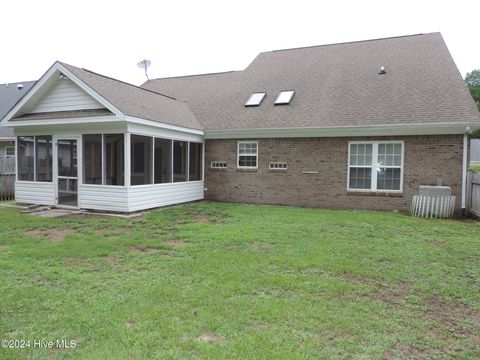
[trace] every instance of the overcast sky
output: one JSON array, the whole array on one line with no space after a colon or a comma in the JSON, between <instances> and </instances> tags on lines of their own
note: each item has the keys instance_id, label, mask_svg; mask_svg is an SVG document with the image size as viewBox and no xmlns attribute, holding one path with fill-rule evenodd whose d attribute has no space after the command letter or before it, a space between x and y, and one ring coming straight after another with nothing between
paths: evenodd
<instances>
[{"instance_id":1,"label":"overcast sky","mask_svg":"<svg viewBox=\"0 0 480 360\"><path fill-rule=\"evenodd\" d=\"M144 73L135 65L144 58L153 61L148 73L151 78L244 69L261 51L439 31L443 36L462 75L480 66L480 48L478 20L480 0L435 1L415 0L384 1L368 0L354 1L258 0L220 1L206 0L188 1L184 0L166 1L129 1L83 0L79 1L33 0L11 0L0 3L0 38L0 83L38 79L56 59L139 85L145 80Z\"/></svg>"}]
</instances>

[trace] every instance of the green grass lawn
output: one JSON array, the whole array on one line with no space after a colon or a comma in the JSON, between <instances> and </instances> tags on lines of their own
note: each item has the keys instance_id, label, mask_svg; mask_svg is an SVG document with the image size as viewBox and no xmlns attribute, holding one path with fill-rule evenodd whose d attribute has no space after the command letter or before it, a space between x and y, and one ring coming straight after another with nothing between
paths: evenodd
<instances>
[{"instance_id":1,"label":"green grass lawn","mask_svg":"<svg viewBox=\"0 0 480 360\"><path fill-rule=\"evenodd\" d=\"M31 340L30 349L0 349L0 359L42 358L135 359L305 359L480 358L480 226L475 222L419 219L396 213L337 211L201 202L153 211L135 219L82 216L51 219L22 214L12 209L0 209L0 339ZM58 339L76 340L76 349L33 349L33 340L54 341Z\"/></svg>"}]
</instances>

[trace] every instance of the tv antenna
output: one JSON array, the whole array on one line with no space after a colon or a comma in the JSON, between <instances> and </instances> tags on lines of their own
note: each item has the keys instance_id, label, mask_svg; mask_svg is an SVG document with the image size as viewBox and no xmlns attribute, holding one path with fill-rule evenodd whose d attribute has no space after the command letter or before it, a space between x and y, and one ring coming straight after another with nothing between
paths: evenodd
<instances>
[{"instance_id":1,"label":"tv antenna","mask_svg":"<svg viewBox=\"0 0 480 360\"><path fill-rule=\"evenodd\" d=\"M149 79L147 71L148 67L151 65L151 61L146 59L144 59L137 63L137 66L142 69L144 69L145 75L147 79L148 81Z\"/></svg>"}]
</instances>

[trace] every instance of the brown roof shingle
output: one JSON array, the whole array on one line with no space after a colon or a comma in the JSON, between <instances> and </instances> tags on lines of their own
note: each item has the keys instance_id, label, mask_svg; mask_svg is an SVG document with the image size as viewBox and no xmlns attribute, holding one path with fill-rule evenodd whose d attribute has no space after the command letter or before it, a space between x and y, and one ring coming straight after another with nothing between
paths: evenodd
<instances>
[{"instance_id":1,"label":"brown roof shingle","mask_svg":"<svg viewBox=\"0 0 480 360\"><path fill-rule=\"evenodd\" d=\"M292 49L263 52L243 71L151 80L144 83L142 87L169 95L186 102L206 130L273 128L298 128L365 125L455 123L480 122L480 115L439 32L401 37ZM297 92L289 106L273 106L279 91L291 89ZM267 96L259 107L244 107L245 100L254 92L266 92ZM386 74L379 75L380 66L385 66Z\"/></svg>"}]
</instances>

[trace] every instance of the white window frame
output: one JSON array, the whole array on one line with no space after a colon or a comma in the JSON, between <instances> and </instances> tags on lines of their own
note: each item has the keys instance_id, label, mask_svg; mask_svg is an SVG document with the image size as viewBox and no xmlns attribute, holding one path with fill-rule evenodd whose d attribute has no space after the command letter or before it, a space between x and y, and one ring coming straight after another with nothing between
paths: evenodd
<instances>
[{"instance_id":1,"label":"white window frame","mask_svg":"<svg viewBox=\"0 0 480 360\"><path fill-rule=\"evenodd\" d=\"M211 161L210 167L213 169L226 169L227 167L227 163L226 161L218 160L214 160L216 161ZM220 164L224 165L226 166L219 166Z\"/></svg>"},{"instance_id":2,"label":"white window frame","mask_svg":"<svg viewBox=\"0 0 480 360\"><path fill-rule=\"evenodd\" d=\"M391 140L387 141L348 141L347 176L347 191L352 192L367 192L390 193L403 193L404 162L404 152L405 146L403 140ZM381 144L401 144L401 166L379 166L378 159L378 146ZM377 176L379 168L400 168L400 190L377 189ZM351 147L352 144L372 144L372 162L371 166L365 165L350 165ZM362 189L350 188L350 169L358 167L368 168L372 168L371 183L371 189Z\"/></svg>"},{"instance_id":3,"label":"white window frame","mask_svg":"<svg viewBox=\"0 0 480 360\"><path fill-rule=\"evenodd\" d=\"M237 168L240 169L258 169L258 141L238 141L237 144ZM255 156L256 158L256 166L240 166L240 156ZM256 146L256 154L240 154L240 145L242 144L255 144Z\"/></svg>"},{"instance_id":4,"label":"white window frame","mask_svg":"<svg viewBox=\"0 0 480 360\"><path fill-rule=\"evenodd\" d=\"M279 161L273 161L269 162L269 170L271 170L286 171L288 168L287 162Z\"/></svg>"},{"instance_id":5,"label":"white window frame","mask_svg":"<svg viewBox=\"0 0 480 360\"><path fill-rule=\"evenodd\" d=\"M5 158L11 158L15 157L16 153L16 146L14 145L7 145L9 146L5 146ZM8 149L13 149L14 155L9 155L8 153Z\"/></svg>"}]
</instances>

